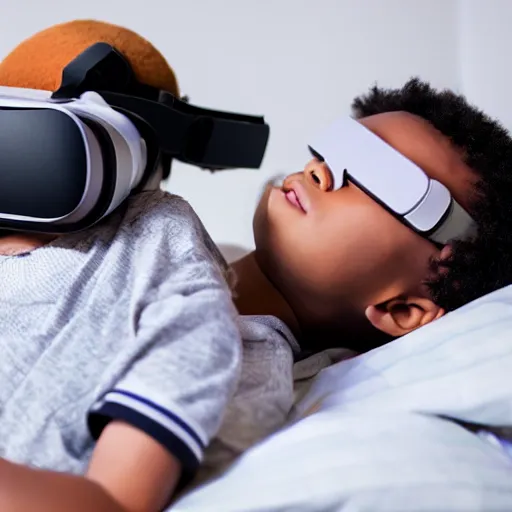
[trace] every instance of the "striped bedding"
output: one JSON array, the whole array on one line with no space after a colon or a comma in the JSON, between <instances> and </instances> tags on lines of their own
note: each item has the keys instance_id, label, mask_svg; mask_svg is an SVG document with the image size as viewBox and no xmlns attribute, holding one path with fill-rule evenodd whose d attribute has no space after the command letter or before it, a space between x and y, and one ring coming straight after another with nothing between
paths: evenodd
<instances>
[{"instance_id":1,"label":"striped bedding","mask_svg":"<svg viewBox=\"0 0 512 512\"><path fill-rule=\"evenodd\" d=\"M508 441L512 436L512 287L507 287L482 298L411 334L373 351L341 362L321 371L306 394L296 406L288 427L246 452L234 466L217 480L182 498L170 509L181 511L348 511L397 512L448 511L512 511L512 450Z\"/></svg>"}]
</instances>

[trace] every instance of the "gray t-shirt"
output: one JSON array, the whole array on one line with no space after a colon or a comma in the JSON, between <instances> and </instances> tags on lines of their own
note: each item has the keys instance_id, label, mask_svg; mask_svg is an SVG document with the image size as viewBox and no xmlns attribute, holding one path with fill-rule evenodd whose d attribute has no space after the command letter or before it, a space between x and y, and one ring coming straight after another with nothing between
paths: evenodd
<instances>
[{"instance_id":1,"label":"gray t-shirt","mask_svg":"<svg viewBox=\"0 0 512 512\"><path fill-rule=\"evenodd\" d=\"M267 380L277 378L280 388L276 402L289 410L293 400L291 378L294 342L278 329L271 328L272 319L238 317L226 279L227 266L192 209L184 200L159 190L133 196L103 223L84 233L62 237L48 245L21 256L0 258L0 456L19 463L78 474L85 473L95 442L105 425L112 419L124 420L141 429L169 449L182 463L186 474L192 475L204 457L205 446L215 459L215 450L210 443L217 433L227 430L225 415L234 413L227 403L248 388L261 387L241 408L254 407L248 414L255 419L268 407ZM254 375L245 363L258 353L257 342L279 355L269 369L260 364ZM281 419L269 418L249 436L252 442L270 431ZM249 351L242 361L241 331Z\"/></svg>"},{"instance_id":2,"label":"gray t-shirt","mask_svg":"<svg viewBox=\"0 0 512 512\"><path fill-rule=\"evenodd\" d=\"M206 449L202 465L187 491L216 477L229 467L242 453L286 424L295 401L294 384L294 357L299 353L299 347L293 335L286 325L276 318L268 316L241 316L238 321L243 340L243 353L241 375L235 394L229 402L220 428L210 445Z\"/></svg>"}]
</instances>

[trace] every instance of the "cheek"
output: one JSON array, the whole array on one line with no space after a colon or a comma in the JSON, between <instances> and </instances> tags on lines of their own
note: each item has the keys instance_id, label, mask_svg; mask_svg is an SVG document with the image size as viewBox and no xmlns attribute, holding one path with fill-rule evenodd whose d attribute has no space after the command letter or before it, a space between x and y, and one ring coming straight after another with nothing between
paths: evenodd
<instances>
[{"instance_id":1,"label":"cheek","mask_svg":"<svg viewBox=\"0 0 512 512\"><path fill-rule=\"evenodd\" d=\"M422 240L390 214L360 191L356 190L342 199L334 201L319 213L319 219L314 230L311 230L311 236L315 241L314 247L310 248L310 256L321 262L315 278L329 288L344 286L344 290L337 290L348 298L354 297L367 301L376 290L383 290L401 282L403 275L414 262L414 247L418 244L422 245Z\"/></svg>"},{"instance_id":2,"label":"cheek","mask_svg":"<svg viewBox=\"0 0 512 512\"><path fill-rule=\"evenodd\" d=\"M273 277L287 288L305 296L310 295L318 299L338 300L345 298L364 297L373 289L384 285L395 271L397 250L402 244L402 238L414 235L407 229L359 190L347 190L323 197L308 214L304 215L290 207L276 190L265 194L258 207L254 222L255 239L261 260Z\"/></svg>"},{"instance_id":3,"label":"cheek","mask_svg":"<svg viewBox=\"0 0 512 512\"><path fill-rule=\"evenodd\" d=\"M375 283L385 267L393 250L391 243L392 233L386 233L387 229L386 223L381 223L377 221L369 221L368 217L356 208L349 211L339 211L334 220L330 217L312 226L307 237L303 241L302 255L310 262L310 278L314 284L323 290L331 290L333 294L347 293L353 293L354 288L360 289L364 287L367 281ZM346 287L346 291L341 291L339 287Z\"/></svg>"},{"instance_id":4,"label":"cheek","mask_svg":"<svg viewBox=\"0 0 512 512\"><path fill-rule=\"evenodd\" d=\"M375 282L385 268L385 264L393 251L391 226L385 217L386 213L377 208L363 204L335 201L325 201L309 215L286 219L284 214L277 219L275 232L274 245L285 269L293 275L296 282L300 282L304 290L321 293L327 297L332 297L347 293L353 293L355 288L362 289L367 281Z\"/></svg>"}]
</instances>

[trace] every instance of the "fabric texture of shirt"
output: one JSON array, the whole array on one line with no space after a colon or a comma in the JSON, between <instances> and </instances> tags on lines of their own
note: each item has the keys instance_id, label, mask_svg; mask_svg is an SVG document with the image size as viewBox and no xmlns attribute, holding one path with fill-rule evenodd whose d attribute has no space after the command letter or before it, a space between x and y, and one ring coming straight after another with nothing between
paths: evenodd
<instances>
[{"instance_id":1,"label":"fabric texture of shirt","mask_svg":"<svg viewBox=\"0 0 512 512\"><path fill-rule=\"evenodd\" d=\"M240 323L226 279L227 266L190 206L180 198L161 191L151 191L134 196L101 224L85 232L61 237L52 243L23 255L0 258L0 456L18 463L77 474L85 472L96 441L110 420L123 420L144 431L172 452L181 461L185 474L194 474L204 456L204 450L221 426L227 405L239 383L241 364Z\"/></svg>"}]
</instances>

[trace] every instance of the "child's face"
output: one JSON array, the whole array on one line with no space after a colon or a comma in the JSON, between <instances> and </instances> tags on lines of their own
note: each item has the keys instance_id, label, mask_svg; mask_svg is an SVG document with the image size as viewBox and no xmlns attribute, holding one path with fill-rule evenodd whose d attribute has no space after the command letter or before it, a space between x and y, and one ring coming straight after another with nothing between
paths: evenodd
<instances>
[{"instance_id":1,"label":"child's face","mask_svg":"<svg viewBox=\"0 0 512 512\"><path fill-rule=\"evenodd\" d=\"M263 269L292 306L304 328L322 326L357 328L364 321L364 312L369 305L377 305L404 294L427 294L421 283L427 276L430 258L438 256L439 251L432 243L416 234L401 223L352 183L338 190L329 191L330 172L324 163L313 158L300 172L288 176L282 188L269 187L261 199L254 220L256 255ZM364 125L418 165L431 177L437 179L447 186L460 204L467 207L472 191L471 173L455 150L442 135L422 120L409 114L397 112L381 114L359 120Z\"/></svg>"}]
</instances>

